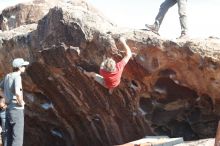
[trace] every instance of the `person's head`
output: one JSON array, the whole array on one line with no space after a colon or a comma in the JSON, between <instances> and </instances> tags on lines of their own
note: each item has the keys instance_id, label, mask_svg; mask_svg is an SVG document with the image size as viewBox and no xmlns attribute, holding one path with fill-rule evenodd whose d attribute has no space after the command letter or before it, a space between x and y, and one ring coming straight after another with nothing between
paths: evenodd
<instances>
[{"instance_id":1,"label":"person's head","mask_svg":"<svg viewBox=\"0 0 220 146\"><path fill-rule=\"evenodd\" d=\"M26 69L27 65L29 65L29 62L28 61L24 61L24 59L22 58L17 58L15 59L14 59L12 63L13 71L14 72L20 71L21 73L25 72L25 67Z\"/></svg>"},{"instance_id":2,"label":"person's head","mask_svg":"<svg viewBox=\"0 0 220 146\"><path fill-rule=\"evenodd\" d=\"M115 71L116 66L116 62L111 58L108 58L104 60L101 64L101 68L109 72L111 72Z\"/></svg>"}]
</instances>

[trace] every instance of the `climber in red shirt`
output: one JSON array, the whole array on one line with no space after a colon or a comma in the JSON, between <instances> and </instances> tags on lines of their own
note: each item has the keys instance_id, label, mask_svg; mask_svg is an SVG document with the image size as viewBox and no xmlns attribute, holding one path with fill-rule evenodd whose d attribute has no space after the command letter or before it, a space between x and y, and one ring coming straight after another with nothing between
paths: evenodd
<instances>
[{"instance_id":1,"label":"climber in red shirt","mask_svg":"<svg viewBox=\"0 0 220 146\"><path fill-rule=\"evenodd\" d=\"M122 73L125 66L128 62L132 55L132 53L129 46L126 43L126 41L122 36L119 40L123 45L126 50L126 54L122 60L120 62L116 63L112 58L108 58L104 60L101 64L100 69L100 74L98 74L94 72L90 72L84 71L84 75L85 73L88 77L92 77L96 81L105 87L109 89L109 93L112 94L114 88L118 86L120 83Z\"/></svg>"}]
</instances>

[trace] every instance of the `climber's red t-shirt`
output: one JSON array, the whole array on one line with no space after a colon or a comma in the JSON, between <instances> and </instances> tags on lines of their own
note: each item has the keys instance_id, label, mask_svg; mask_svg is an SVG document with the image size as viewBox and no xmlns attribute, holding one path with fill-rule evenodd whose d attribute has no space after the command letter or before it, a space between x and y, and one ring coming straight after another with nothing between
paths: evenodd
<instances>
[{"instance_id":1,"label":"climber's red t-shirt","mask_svg":"<svg viewBox=\"0 0 220 146\"><path fill-rule=\"evenodd\" d=\"M107 88L114 88L119 85L121 78L122 73L124 68L126 64L126 62L122 59L121 61L116 64L116 71L112 72L108 72L103 69L100 69L100 75L103 76L105 84Z\"/></svg>"}]
</instances>

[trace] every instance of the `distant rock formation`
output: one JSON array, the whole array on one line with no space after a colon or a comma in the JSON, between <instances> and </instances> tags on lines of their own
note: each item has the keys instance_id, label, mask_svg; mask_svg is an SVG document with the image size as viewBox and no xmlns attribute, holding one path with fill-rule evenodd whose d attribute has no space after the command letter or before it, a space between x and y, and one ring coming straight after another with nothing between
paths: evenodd
<instances>
[{"instance_id":1,"label":"distant rock formation","mask_svg":"<svg viewBox=\"0 0 220 146\"><path fill-rule=\"evenodd\" d=\"M47 12L48 14L49 9L55 6L56 6L64 0L46 0L48 1L42 0L34 0L33 2L25 3L17 4L19 5L9 7L3 10L1 16L2 17L6 18L8 21L8 25L9 29L13 29L22 25L31 24L36 23L46 15ZM0 24L2 24L2 21L0 21Z\"/></svg>"},{"instance_id":2,"label":"distant rock formation","mask_svg":"<svg viewBox=\"0 0 220 146\"><path fill-rule=\"evenodd\" d=\"M10 71L12 58L23 57L31 62L23 83L25 94L26 107L25 118L25 133L24 146L73 146L107 146L124 143L138 139L148 135L167 135L171 137L182 137L186 140L214 137L220 113L219 105L220 85L220 43L218 38L210 38L199 40L194 39L170 41L162 38L148 31L127 29L118 27L92 6L84 1L61 2L50 10L43 3L21 4L4 10L1 14L8 18L16 14L16 23L9 25L10 31L0 32L0 76L2 77ZM125 37L129 46L139 48L133 51L134 55L125 68L121 83L118 88L114 90L113 95L109 95L107 90L91 79L87 78L81 71L81 69L98 72L103 56L110 56L117 60L121 59L124 53L121 45L117 40L119 36ZM118 50L105 47L110 34L114 38Z\"/></svg>"},{"instance_id":3,"label":"distant rock formation","mask_svg":"<svg viewBox=\"0 0 220 146\"><path fill-rule=\"evenodd\" d=\"M2 31L6 31L9 30L8 23L8 19L2 16L1 21L2 21L1 25L1 29Z\"/></svg>"}]
</instances>

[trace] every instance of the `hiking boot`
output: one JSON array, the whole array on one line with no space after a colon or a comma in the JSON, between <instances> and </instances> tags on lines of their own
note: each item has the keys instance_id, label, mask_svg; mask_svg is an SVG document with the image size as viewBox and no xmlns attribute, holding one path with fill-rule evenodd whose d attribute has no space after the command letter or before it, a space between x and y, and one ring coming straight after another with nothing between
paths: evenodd
<instances>
[{"instance_id":1,"label":"hiking boot","mask_svg":"<svg viewBox=\"0 0 220 146\"><path fill-rule=\"evenodd\" d=\"M153 25L145 24L146 28L151 31L159 35L158 30L159 32L159 24L156 20L155 23Z\"/></svg>"},{"instance_id":2,"label":"hiking boot","mask_svg":"<svg viewBox=\"0 0 220 146\"><path fill-rule=\"evenodd\" d=\"M179 39L188 39L189 37L189 35L185 33L181 33L180 37L176 38Z\"/></svg>"}]
</instances>

